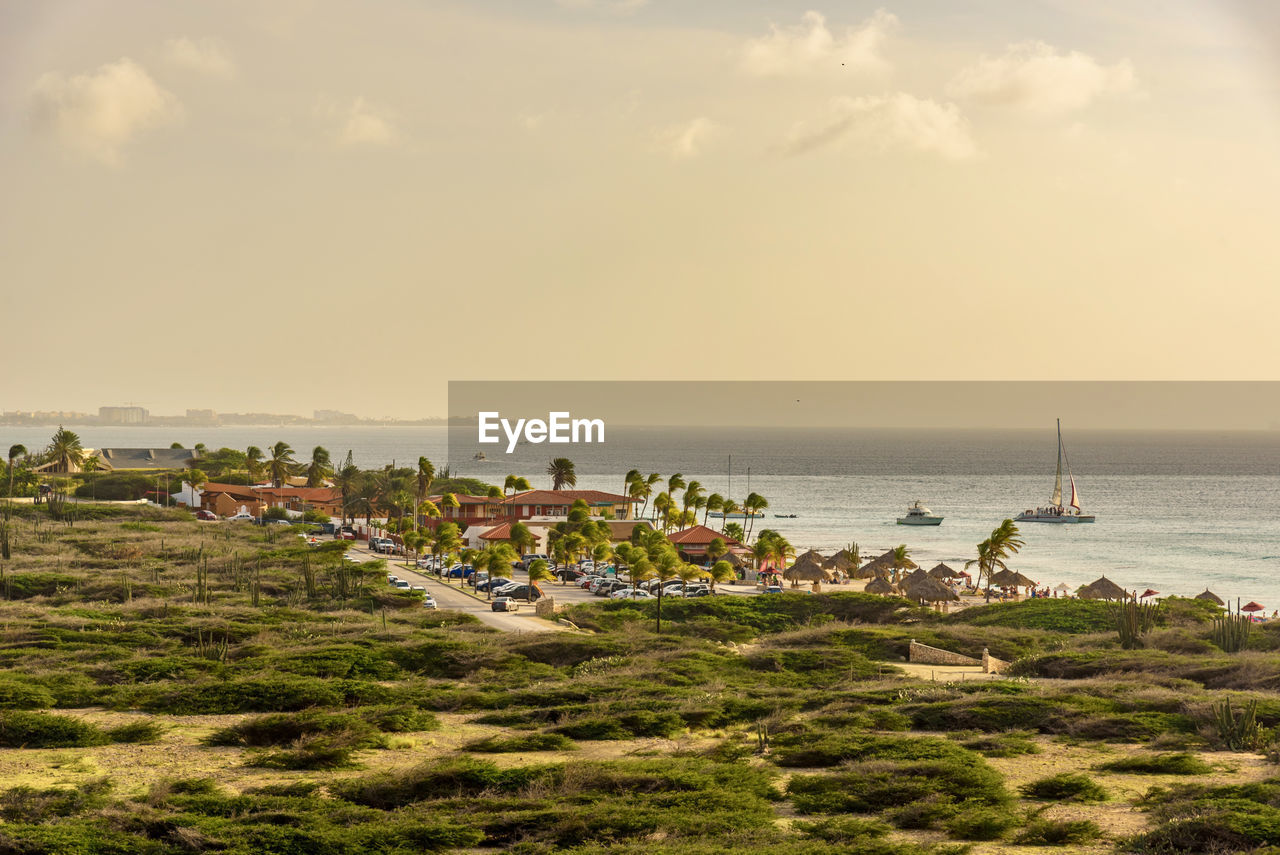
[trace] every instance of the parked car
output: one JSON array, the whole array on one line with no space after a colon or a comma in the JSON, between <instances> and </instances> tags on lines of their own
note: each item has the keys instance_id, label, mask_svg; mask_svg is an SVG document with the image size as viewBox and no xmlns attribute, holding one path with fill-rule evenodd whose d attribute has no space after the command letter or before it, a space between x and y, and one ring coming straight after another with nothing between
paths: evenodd
<instances>
[{"instance_id":1,"label":"parked car","mask_svg":"<svg viewBox=\"0 0 1280 855\"><path fill-rule=\"evenodd\" d=\"M387 580L389 584L393 584L400 579L399 577L393 574L387 574Z\"/></svg>"},{"instance_id":2,"label":"parked car","mask_svg":"<svg viewBox=\"0 0 1280 855\"><path fill-rule=\"evenodd\" d=\"M496 585L492 588L492 593L496 595L505 595L509 592L514 590L520 587L519 583L516 583L508 580L500 584Z\"/></svg>"},{"instance_id":3,"label":"parked car","mask_svg":"<svg viewBox=\"0 0 1280 855\"><path fill-rule=\"evenodd\" d=\"M437 609L438 607L437 602L431 594L425 594L423 600L423 607L429 609Z\"/></svg>"},{"instance_id":4,"label":"parked car","mask_svg":"<svg viewBox=\"0 0 1280 855\"><path fill-rule=\"evenodd\" d=\"M496 612L503 611L518 611L520 606L518 601L509 597L499 597L494 599L491 606L492 610Z\"/></svg>"},{"instance_id":5,"label":"parked car","mask_svg":"<svg viewBox=\"0 0 1280 855\"><path fill-rule=\"evenodd\" d=\"M416 592L425 592L426 590L425 586L421 585L411 585L409 590Z\"/></svg>"},{"instance_id":6,"label":"parked car","mask_svg":"<svg viewBox=\"0 0 1280 855\"><path fill-rule=\"evenodd\" d=\"M242 512L228 517L225 519L228 521L246 521L253 522L255 518L250 514Z\"/></svg>"},{"instance_id":7,"label":"parked car","mask_svg":"<svg viewBox=\"0 0 1280 855\"><path fill-rule=\"evenodd\" d=\"M567 582L575 581L583 575L582 571L568 568L564 568L559 570L555 571L554 575L557 580Z\"/></svg>"},{"instance_id":8,"label":"parked car","mask_svg":"<svg viewBox=\"0 0 1280 855\"><path fill-rule=\"evenodd\" d=\"M277 525L290 526L294 523L287 519L270 519L263 524L272 525Z\"/></svg>"},{"instance_id":9,"label":"parked car","mask_svg":"<svg viewBox=\"0 0 1280 855\"><path fill-rule=\"evenodd\" d=\"M411 587L409 582L405 580L398 580L391 584L398 590L410 590Z\"/></svg>"},{"instance_id":10,"label":"parked car","mask_svg":"<svg viewBox=\"0 0 1280 855\"><path fill-rule=\"evenodd\" d=\"M613 592L608 596L612 599L643 600L656 599L653 595L645 591L628 587L619 589Z\"/></svg>"},{"instance_id":11,"label":"parked car","mask_svg":"<svg viewBox=\"0 0 1280 855\"><path fill-rule=\"evenodd\" d=\"M203 521L216 521L218 518L216 514L206 509L200 509L195 512L195 519Z\"/></svg>"},{"instance_id":12,"label":"parked car","mask_svg":"<svg viewBox=\"0 0 1280 855\"><path fill-rule=\"evenodd\" d=\"M501 593L502 596L514 598L523 601L535 601L541 598L543 594L537 587L533 587L530 596L530 586L523 584L519 584L512 588L504 588Z\"/></svg>"},{"instance_id":13,"label":"parked car","mask_svg":"<svg viewBox=\"0 0 1280 855\"><path fill-rule=\"evenodd\" d=\"M780 586L772 585L774 586L769 586L764 589L763 593L768 594L782 593L784 589Z\"/></svg>"},{"instance_id":14,"label":"parked car","mask_svg":"<svg viewBox=\"0 0 1280 855\"><path fill-rule=\"evenodd\" d=\"M346 530L340 530L335 535L335 539L353 541L357 539L354 531Z\"/></svg>"},{"instance_id":15,"label":"parked car","mask_svg":"<svg viewBox=\"0 0 1280 855\"><path fill-rule=\"evenodd\" d=\"M551 564L548 554L532 553L523 555L519 564L520 569L527 570L529 566L534 560L541 559Z\"/></svg>"}]
</instances>

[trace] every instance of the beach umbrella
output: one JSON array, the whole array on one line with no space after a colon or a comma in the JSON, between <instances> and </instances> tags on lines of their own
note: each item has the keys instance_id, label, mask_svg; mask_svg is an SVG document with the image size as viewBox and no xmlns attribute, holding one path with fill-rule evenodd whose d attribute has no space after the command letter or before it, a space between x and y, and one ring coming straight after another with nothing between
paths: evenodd
<instances>
[{"instance_id":1,"label":"beach umbrella","mask_svg":"<svg viewBox=\"0 0 1280 855\"><path fill-rule=\"evenodd\" d=\"M887 595L897 595L901 592L885 578L880 576L875 576L866 586L864 590L868 593Z\"/></svg>"},{"instance_id":2,"label":"beach umbrella","mask_svg":"<svg viewBox=\"0 0 1280 855\"><path fill-rule=\"evenodd\" d=\"M927 572L933 578L941 580L956 578L960 578L963 574L951 568L944 563L940 563Z\"/></svg>"},{"instance_id":3,"label":"beach umbrella","mask_svg":"<svg viewBox=\"0 0 1280 855\"><path fill-rule=\"evenodd\" d=\"M1224 601L1215 594L1206 588L1205 591L1195 596L1193 599L1209 601L1219 606L1223 606L1225 605Z\"/></svg>"},{"instance_id":4,"label":"beach umbrella","mask_svg":"<svg viewBox=\"0 0 1280 855\"><path fill-rule=\"evenodd\" d=\"M1111 600L1123 600L1128 598L1128 592L1124 589L1104 576L1079 589L1078 594L1081 598L1088 599Z\"/></svg>"},{"instance_id":5,"label":"beach umbrella","mask_svg":"<svg viewBox=\"0 0 1280 855\"><path fill-rule=\"evenodd\" d=\"M1241 611L1248 612L1253 612L1264 611L1266 608L1259 603L1252 601L1242 607L1241 606Z\"/></svg>"},{"instance_id":6,"label":"beach umbrella","mask_svg":"<svg viewBox=\"0 0 1280 855\"><path fill-rule=\"evenodd\" d=\"M794 582L823 582L831 580L832 574L820 565L811 561L803 562L798 562L785 570L782 575L786 580Z\"/></svg>"},{"instance_id":7,"label":"beach umbrella","mask_svg":"<svg viewBox=\"0 0 1280 855\"><path fill-rule=\"evenodd\" d=\"M989 583L994 586L1001 587L1011 587L1016 586L1016 579L1018 574L1011 570L1005 569L991 575L989 579Z\"/></svg>"},{"instance_id":8,"label":"beach umbrella","mask_svg":"<svg viewBox=\"0 0 1280 855\"><path fill-rule=\"evenodd\" d=\"M1146 598L1158 595L1160 593L1152 589L1148 588L1140 596L1139 594L1140 598Z\"/></svg>"},{"instance_id":9,"label":"beach umbrella","mask_svg":"<svg viewBox=\"0 0 1280 855\"><path fill-rule=\"evenodd\" d=\"M1071 591L1070 587L1065 583L1061 583L1053 589L1053 590L1064 592Z\"/></svg>"},{"instance_id":10,"label":"beach umbrella","mask_svg":"<svg viewBox=\"0 0 1280 855\"><path fill-rule=\"evenodd\" d=\"M926 602L932 602L955 601L960 600L958 594L940 581L929 576L925 572L918 575L914 574L902 583L902 588L906 596L911 599Z\"/></svg>"},{"instance_id":11,"label":"beach umbrella","mask_svg":"<svg viewBox=\"0 0 1280 855\"><path fill-rule=\"evenodd\" d=\"M854 566L849 556L848 551L842 549L831 557L826 559L824 563L824 567L829 570L834 570L846 573L850 571Z\"/></svg>"}]
</instances>

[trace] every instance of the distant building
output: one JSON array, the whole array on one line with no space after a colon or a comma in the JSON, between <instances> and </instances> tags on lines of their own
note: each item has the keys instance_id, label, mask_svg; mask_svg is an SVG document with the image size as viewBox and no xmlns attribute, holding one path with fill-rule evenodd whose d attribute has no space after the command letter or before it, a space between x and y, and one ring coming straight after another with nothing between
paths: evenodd
<instances>
[{"instance_id":1,"label":"distant building","mask_svg":"<svg viewBox=\"0 0 1280 855\"><path fill-rule=\"evenodd\" d=\"M314 421L338 424L356 424L361 421L356 415L339 411L326 409L313 410L313 417Z\"/></svg>"},{"instance_id":2,"label":"distant building","mask_svg":"<svg viewBox=\"0 0 1280 855\"><path fill-rule=\"evenodd\" d=\"M214 424L218 422L218 415L216 411L211 409L186 409L186 420L196 422Z\"/></svg>"},{"instance_id":3,"label":"distant building","mask_svg":"<svg viewBox=\"0 0 1280 855\"><path fill-rule=\"evenodd\" d=\"M147 423L149 412L144 408L136 406L129 406L121 407L107 406L99 408L99 420L106 424L134 425Z\"/></svg>"}]
</instances>

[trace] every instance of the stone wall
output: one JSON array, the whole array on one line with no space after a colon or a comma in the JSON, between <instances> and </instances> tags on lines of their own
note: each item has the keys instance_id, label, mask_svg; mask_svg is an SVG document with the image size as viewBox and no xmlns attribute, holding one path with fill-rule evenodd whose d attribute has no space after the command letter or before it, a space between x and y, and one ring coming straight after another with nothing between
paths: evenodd
<instances>
[{"instance_id":1,"label":"stone wall","mask_svg":"<svg viewBox=\"0 0 1280 855\"><path fill-rule=\"evenodd\" d=\"M550 596L544 596L535 602L535 613L537 616L544 617L553 615L560 611L560 607L556 605L554 597Z\"/></svg>"},{"instance_id":2,"label":"stone wall","mask_svg":"<svg viewBox=\"0 0 1280 855\"><path fill-rule=\"evenodd\" d=\"M981 660L922 644L913 639L910 644L908 661L914 663L937 665L947 665L974 666L982 664Z\"/></svg>"},{"instance_id":3,"label":"stone wall","mask_svg":"<svg viewBox=\"0 0 1280 855\"><path fill-rule=\"evenodd\" d=\"M988 651L984 648L982 660L983 669L984 673L995 674L1001 674L1005 672L1009 666L1008 662L997 658L990 655Z\"/></svg>"}]
</instances>

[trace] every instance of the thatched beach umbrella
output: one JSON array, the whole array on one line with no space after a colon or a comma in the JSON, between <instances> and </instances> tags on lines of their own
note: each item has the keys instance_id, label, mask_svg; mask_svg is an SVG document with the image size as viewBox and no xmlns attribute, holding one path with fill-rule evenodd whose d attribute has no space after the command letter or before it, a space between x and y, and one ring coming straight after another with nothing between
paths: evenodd
<instances>
[{"instance_id":1,"label":"thatched beach umbrella","mask_svg":"<svg viewBox=\"0 0 1280 855\"><path fill-rule=\"evenodd\" d=\"M1195 599L1208 601L1222 607L1225 605L1224 601L1215 594L1206 588L1207 589L1193 598Z\"/></svg>"},{"instance_id":2,"label":"thatched beach umbrella","mask_svg":"<svg viewBox=\"0 0 1280 855\"><path fill-rule=\"evenodd\" d=\"M989 584L996 587L1010 587L1014 585L1014 580L1017 575L1013 570L1005 569L993 574L989 578Z\"/></svg>"},{"instance_id":3,"label":"thatched beach umbrella","mask_svg":"<svg viewBox=\"0 0 1280 855\"><path fill-rule=\"evenodd\" d=\"M896 595L900 594L899 589L893 585L885 578L880 576L875 576L865 587L864 592L883 595Z\"/></svg>"},{"instance_id":4,"label":"thatched beach umbrella","mask_svg":"<svg viewBox=\"0 0 1280 855\"><path fill-rule=\"evenodd\" d=\"M782 574L783 578L794 583L805 582L819 582L830 581L832 577L830 572L826 570L819 564L809 561L807 562L798 562L785 570Z\"/></svg>"},{"instance_id":5,"label":"thatched beach umbrella","mask_svg":"<svg viewBox=\"0 0 1280 855\"><path fill-rule=\"evenodd\" d=\"M1069 586L1065 583L1061 583L1053 589L1062 592L1067 592L1071 590Z\"/></svg>"},{"instance_id":6,"label":"thatched beach umbrella","mask_svg":"<svg viewBox=\"0 0 1280 855\"><path fill-rule=\"evenodd\" d=\"M822 567L825 563L826 559L818 551L810 549L796 558L794 563L797 565L812 563Z\"/></svg>"},{"instance_id":7,"label":"thatched beach umbrella","mask_svg":"<svg viewBox=\"0 0 1280 855\"><path fill-rule=\"evenodd\" d=\"M846 573L850 572L854 566L847 550L843 549L824 561L824 566L826 569Z\"/></svg>"},{"instance_id":8,"label":"thatched beach umbrella","mask_svg":"<svg viewBox=\"0 0 1280 855\"><path fill-rule=\"evenodd\" d=\"M1036 587L1038 583L1019 572L1014 572L1012 586L1015 587L1024 587L1031 588Z\"/></svg>"},{"instance_id":9,"label":"thatched beach umbrella","mask_svg":"<svg viewBox=\"0 0 1280 855\"><path fill-rule=\"evenodd\" d=\"M1128 592L1120 586L1103 576L1094 582L1079 589L1078 594L1081 598L1088 599L1111 600L1123 600L1128 598Z\"/></svg>"},{"instance_id":10,"label":"thatched beach umbrella","mask_svg":"<svg viewBox=\"0 0 1280 855\"><path fill-rule=\"evenodd\" d=\"M914 575L903 582L902 588L907 597L914 600L933 603L959 600L959 595L945 584L925 574L918 576Z\"/></svg>"},{"instance_id":11,"label":"thatched beach umbrella","mask_svg":"<svg viewBox=\"0 0 1280 855\"><path fill-rule=\"evenodd\" d=\"M944 563L940 563L927 572L934 579L944 580L963 577L961 573L951 568Z\"/></svg>"}]
</instances>

